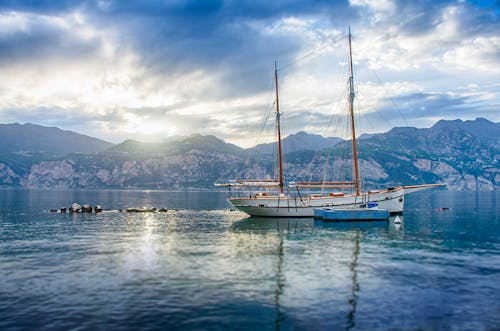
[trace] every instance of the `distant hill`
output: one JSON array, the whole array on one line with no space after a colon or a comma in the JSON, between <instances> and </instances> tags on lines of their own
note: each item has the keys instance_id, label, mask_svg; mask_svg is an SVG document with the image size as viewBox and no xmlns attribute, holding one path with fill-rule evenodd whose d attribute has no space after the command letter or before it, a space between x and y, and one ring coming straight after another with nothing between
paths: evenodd
<instances>
[{"instance_id":1,"label":"distant hill","mask_svg":"<svg viewBox=\"0 0 500 331\"><path fill-rule=\"evenodd\" d=\"M381 133L364 133L362 134L358 137L358 140L370 139L371 138Z\"/></svg>"},{"instance_id":2,"label":"distant hill","mask_svg":"<svg viewBox=\"0 0 500 331\"><path fill-rule=\"evenodd\" d=\"M485 137L477 132L472 133L459 125L442 125L450 123L441 123L425 130L407 127L393 129L388 132L364 141L360 146L361 157L374 159L380 164L394 184L400 183L434 181L445 182L450 189L493 189L500 186L500 152L497 146L490 144ZM484 123L488 128L491 122Z\"/></svg>"},{"instance_id":3,"label":"distant hill","mask_svg":"<svg viewBox=\"0 0 500 331\"><path fill-rule=\"evenodd\" d=\"M224 153L240 155L244 154L245 150L235 145L227 143L213 135L205 136L198 134L194 134L188 137L173 137L161 142L151 143L141 142L133 140L127 140L106 150L107 153L115 153L124 155L139 155L148 156L158 154L169 155L167 154L185 153L194 150L200 150L213 153Z\"/></svg>"},{"instance_id":4,"label":"distant hill","mask_svg":"<svg viewBox=\"0 0 500 331\"><path fill-rule=\"evenodd\" d=\"M493 144L500 146L500 123L495 123L483 118L476 118L475 120L471 120L463 121L459 119L455 120L441 120L436 123L432 128L437 129L452 128L456 128L461 129L484 141L488 143Z\"/></svg>"},{"instance_id":5,"label":"distant hill","mask_svg":"<svg viewBox=\"0 0 500 331\"><path fill-rule=\"evenodd\" d=\"M102 151L114 145L106 141L69 131L65 131L55 127L46 127L28 123L24 124L12 123L14 124L0 124L0 151L4 153L18 153L22 154L39 153L54 155L62 155L70 153L94 153Z\"/></svg>"},{"instance_id":6,"label":"distant hill","mask_svg":"<svg viewBox=\"0 0 500 331\"><path fill-rule=\"evenodd\" d=\"M344 139L336 137L328 137L326 138L320 135L307 133L302 131L288 136L282 140L282 144L284 153L290 153L305 150L317 151L326 148L331 148ZM269 143L267 144L261 144L248 149L249 152L259 154L272 154L276 148L276 143Z\"/></svg>"},{"instance_id":7,"label":"distant hill","mask_svg":"<svg viewBox=\"0 0 500 331\"><path fill-rule=\"evenodd\" d=\"M0 186L39 188L129 188L156 189L187 188L212 188L214 183L240 178L263 179L276 178L276 161L271 152L275 147L271 144L261 145L248 149L229 144L214 136L204 136L196 134L188 137L174 137L158 143L147 143L131 140L107 148L99 152L84 153L80 147L72 146L69 139L62 142L66 149L54 148L46 142L37 151L35 142L22 142L16 146L1 141L11 152L0 149ZM500 152L498 124L482 119L471 121L440 121L430 128L399 127L358 141L359 162L363 188L367 189L401 185L429 183L445 183L449 190L500 190ZM338 138L326 138L301 132L285 138L284 159L285 176L287 180L343 180L350 178L352 170L350 141L344 141ZM51 151L80 152L55 155L40 153L34 156L28 154L46 151L50 146ZM53 128L46 128L52 133L68 132ZM25 127L18 124L9 126L24 131ZM82 137L88 142L90 137L69 133ZM15 134L3 135L12 139ZM61 135L60 142L67 136ZM36 140L32 134L30 139Z\"/></svg>"}]
</instances>

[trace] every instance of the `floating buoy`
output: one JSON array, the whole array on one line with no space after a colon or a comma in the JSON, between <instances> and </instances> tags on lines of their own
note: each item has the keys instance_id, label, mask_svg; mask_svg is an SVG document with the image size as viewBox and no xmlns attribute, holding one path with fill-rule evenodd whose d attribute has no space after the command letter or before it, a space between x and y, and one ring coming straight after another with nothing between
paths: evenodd
<instances>
[{"instance_id":1,"label":"floating buoy","mask_svg":"<svg viewBox=\"0 0 500 331\"><path fill-rule=\"evenodd\" d=\"M89 204L84 204L81 208L81 212L84 213L92 213L93 209Z\"/></svg>"},{"instance_id":2,"label":"floating buoy","mask_svg":"<svg viewBox=\"0 0 500 331\"><path fill-rule=\"evenodd\" d=\"M393 222L394 222L394 226L396 231L399 231L401 229L402 225L402 221L400 217L398 216L396 216L396 217Z\"/></svg>"}]
</instances>

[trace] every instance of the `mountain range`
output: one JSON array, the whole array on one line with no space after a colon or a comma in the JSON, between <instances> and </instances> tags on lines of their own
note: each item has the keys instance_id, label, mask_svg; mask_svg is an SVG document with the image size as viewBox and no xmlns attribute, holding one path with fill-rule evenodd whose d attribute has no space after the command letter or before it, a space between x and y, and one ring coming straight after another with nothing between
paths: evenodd
<instances>
[{"instance_id":1,"label":"mountain range","mask_svg":"<svg viewBox=\"0 0 500 331\"><path fill-rule=\"evenodd\" d=\"M0 186L36 188L138 188L150 189L212 188L214 183L237 178L253 178L266 179L275 178L274 144L264 144L246 149L225 142L213 136L192 135L188 137L174 137L163 142L149 143L130 140L114 145L108 142L69 131L29 124L1 124L0 129ZM359 164L364 188L439 182L454 190L494 190L500 188L500 124L479 118L472 121L456 120L452 121L442 120L430 128L420 129L409 127L398 127L384 133L365 135L358 143ZM334 137L328 138L303 132L288 136L283 141L286 179L291 180L342 180L349 177L352 167L349 160L351 153L350 142Z\"/></svg>"},{"instance_id":2,"label":"mountain range","mask_svg":"<svg viewBox=\"0 0 500 331\"><path fill-rule=\"evenodd\" d=\"M69 131L64 131L56 127L46 127L28 123L24 124L13 123L15 124L0 124L0 153L15 153L28 155L33 154L42 154L54 156L59 156L70 153L94 153L103 151L114 145L111 143L95 138Z\"/></svg>"},{"instance_id":3,"label":"mountain range","mask_svg":"<svg viewBox=\"0 0 500 331\"><path fill-rule=\"evenodd\" d=\"M311 150L315 151L333 147L344 139L336 137L325 137L315 134L309 134L303 131L301 131L295 134L292 134L282 140L283 151L290 153L305 150ZM266 144L260 144L247 150L251 153L266 154L272 154L276 152L277 144L275 143L268 143Z\"/></svg>"}]
</instances>

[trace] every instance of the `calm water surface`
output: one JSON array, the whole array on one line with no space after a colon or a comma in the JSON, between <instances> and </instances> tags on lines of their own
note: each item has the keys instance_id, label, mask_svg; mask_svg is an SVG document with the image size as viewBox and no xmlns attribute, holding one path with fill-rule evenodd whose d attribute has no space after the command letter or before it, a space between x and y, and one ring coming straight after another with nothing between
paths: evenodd
<instances>
[{"instance_id":1,"label":"calm water surface","mask_svg":"<svg viewBox=\"0 0 500 331\"><path fill-rule=\"evenodd\" d=\"M249 330L500 330L500 192L465 192L429 191L409 195L402 226L397 226L392 222L358 223L325 223L308 219L275 219L247 218L242 212L230 211L223 192L0 190L0 330L70 329L135 330L139 329L184 330L213 330L226 329ZM69 215L50 213L50 209L69 205L75 201L81 203L102 204L107 211L139 206L169 207L169 212L135 214L112 211L89 215Z\"/></svg>"}]
</instances>

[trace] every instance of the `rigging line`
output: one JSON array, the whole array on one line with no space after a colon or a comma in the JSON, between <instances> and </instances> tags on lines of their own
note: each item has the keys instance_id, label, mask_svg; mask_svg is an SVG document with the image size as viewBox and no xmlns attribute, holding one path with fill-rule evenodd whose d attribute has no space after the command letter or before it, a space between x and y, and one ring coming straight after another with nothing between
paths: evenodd
<instances>
[{"instance_id":1,"label":"rigging line","mask_svg":"<svg viewBox=\"0 0 500 331\"><path fill-rule=\"evenodd\" d=\"M269 120L270 115L272 112L272 107L274 106L274 102L273 104L269 106L268 111L264 119L263 125L261 127L257 137L256 136L257 144L254 146L258 146L259 144L258 142L262 136L265 129ZM262 148L259 148L255 149L255 154L258 156L262 154L265 154L265 152ZM258 167L260 158L261 157L257 157L256 160L256 164Z\"/></svg>"},{"instance_id":2,"label":"rigging line","mask_svg":"<svg viewBox=\"0 0 500 331\"><path fill-rule=\"evenodd\" d=\"M278 144L276 143L277 144L273 144L273 155L275 155L275 157L274 162L275 162L274 166L275 174L274 173L275 178L279 178L279 168L280 156L278 152ZM273 136L277 137L278 135L278 125L277 121L274 123L275 135Z\"/></svg>"},{"instance_id":3,"label":"rigging line","mask_svg":"<svg viewBox=\"0 0 500 331\"><path fill-rule=\"evenodd\" d=\"M319 151L315 152L313 156L307 165L298 174L294 176L294 181L298 177L302 175L303 176L304 172L309 172L309 181L311 181L313 177L313 174L311 170L315 163L319 163L320 159ZM328 150L325 156L326 160L323 169L323 180L325 181L328 174L328 169L333 148ZM281 70L285 69L298 62L317 53L319 51L323 49L329 45L325 45L307 54L293 62L285 66L280 69ZM332 125L334 117L338 123L340 120L339 116L332 115L328 124L327 131ZM339 100L337 102L337 108L341 101L343 96L345 97L346 93L344 89L344 93L339 96ZM338 39L333 43L336 43L346 38L348 36L344 36ZM348 56L344 56L344 60L340 63L347 63L346 58ZM343 70L340 71L345 71L348 65L344 65ZM334 168L334 164L332 164L332 168Z\"/></svg>"},{"instance_id":4,"label":"rigging line","mask_svg":"<svg viewBox=\"0 0 500 331\"><path fill-rule=\"evenodd\" d=\"M278 72L286 69L304 60L309 57L313 56L314 55L320 51L325 49L330 46L338 43L344 39L347 38L347 34L343 36L338 38L334 40L330 43L326 43L325 45L321 46L297 59L287 64L280 68L278 68Z\"/></svg>"},{"instance_id":5,"label":"rigging line","mask_svg":"<svg viewBox=\"0 0 500 331\"><path fill-rule=\"evenodd\" d=\"M360 157L362 150L359 146L361 142L360 139L356 139L356 143L358 148L358 166L361 170L362 159ZM359 175L359 185L361 189L364 189L365 187L364 176L364 172L362 171L360 171L358 177ZM358 111L354 113L356 123L361 123L361 117L363 116L362 113ZM359 138L359 133L358 136Z\"/></svg>"},{"instance_id":6,"label":"rigging line","mask_svg":"<svg viewBox=\"0 0 500 331\"><path fill-rule=\"evenodd\" d=\"M377 130L370 120L368 114L366 114L362 112L358 112L358 118L365 120L367 124L366 126L370 128L372 132L377 132ZM368 105L369 104L365 103L365 99L363 94L358 92L357 85L355 85L356 93L358 94L357 105L358 103L358 108L364 108L368 109ZM383 116L379 115L382 119L385 122L389 122ZM358 126L361 128L364 126L362 124ZM360 130L360 132L362 131L364 130Z\"/></svg>"},{"instance_id":7,"label":"rigging line","mask_svg":"<svg viewBox=\"0 0 500 331\"><path fill-rule=\"evenodd\" d=\"M339 157L335 163L338 164L334 169L338 170L338 174L334 177L339 180L344 181L348 178L352 178L351 169L350 170L348 159L350 155L349 152L351 151L350 144L350 139L346 138L337 149L339 153ZM341 109L343 110L340 116L337 117L336 126L338 128L339 134L344 138L349 131L350 133L350 116L348 116L348 111L349 107L347 95L351 94L347 83L344 88L343 101Z\"/></svg>"},{"instance_id":8,"label":"rigging line","mask_svg":"<svg viewBox=\"0 0 500 331\"><path fill-rule=\"evenodd\" d=\"M272 109L275 101L271 97L272 92L269 92L269 97L267 98L272 100L271 104L267 106L267 111L263 117L263 120L260 127L259 132L255 138L254 147L258 146L260 144L262 135L268 124L270 115L272 113ZM254 148L251 153L247 156L251 159L251 158L255 157L255 165L258 169L260 159L259 155L263 154L262 149ZM242 177L247 170L242 169L239 173L239 177ZM268 85L271 86L275 78L269 80ZM267 89L270 90L272 89Z\"/></svg>"},{"instance_id":9,"label":"rigging line","mask_svg":"<svg viewBox=\"0 0 500 331\"><path fill-rule=\"evenodd\" d=\"M327 178L335 176L335 163L336 165L335 158L333 153L335 147L331 147L326 153L326 162L325 166L323 170L323 181L326 181ZM343 118L343 116L336 116L332 114L329 125L331 127L335 118L335 128L341 127L339 125ZM338 104L339 104L338 108L343 109L344 105L339 106L342 102L342 100L345 100L348 92L346 87L340 95L341 99L338 100ZM330 176L329 172L330 162L332 167L332 173Z\"/></svg>"},{"instance_id":10,"label":"rigging line","mask_svg":"<svg viewBox=\"0 0 500 331\"><path fill-rule=\"evenodd\" d=\"M326 152L316 151L311 158L299 172L294 176L293 181L297 181L298 178L302 178L309 176L307 181L313 181L313 168L320 166L321 157L325 156L326 160L323 166L323 181L325 181L328 176L328 168L335 147L331 147ZM343 136L342 132L338 132L339 124L344 117L336 114L333 111L329 117L329 121L323 133L323 137L327 137ZM330 109L336 110L345 108L345 100L347 99L348 89L346 85L341 90L342 92L338 94L338 98L336 102L332 103L333 107ZM336 77L335 81L343 79L348 71L347 66L348 60L347 62L348 55L344 54L340 63L345 65L338 66L339 69L333 77ZM319 177L314 179L314 180L318 180L322 177ZM334 163L332 163L332 168L334 167ZM339 130L346 132L345 130Z\"/></svg>"},{"instance_id":11,"label":"rigging line","mask_svg":"<svg viewBox=\"0 0 500 331\"><path fill-rule=\"evenodd\" d=\"M358 109L362 109L364 105L364 102L365 98L363 92L358 88L358 84L357 81L354 81L354 88L356 97L356 101L358 105L358 107L356 107L356 111L354 115L357 117L357 123L361 123L361 119L366 119L370 127L373 131L376 131L374 127L368 118L369 117L365 115ZM353 70L356 77L358 76L356 65L355 64ZM379 115L385 122L389 122L389 121L379 114ZM359 133L358 136L362 136ZM361 124L359 127L361 128Z\"/></svg>"},{"instance_id":12,"label":"rigging line","mask_svg":"<svg viewBox=\"0 0 500 331\"><path fill-rule=\"evenodd\" d=\"M343 179L346 180L350 177L351 181L354 177L354 163L353 159L354 157L352 153L352 138L349 137L346 144L344 144L343 156L344 164ZM351 128L351 117L348 115L344 117L344 132L350 132ZM349 107L349 103L346 98L346 109L350 108ZM355 187L351 188L351 194L354 188ZM350 89L349 92L350 94Z\"/></svg>"},{"instance_id":13,"label":"rigging line","mask_svg":"<svg viewBox=\"0 0 500 331\"><path fill-rule=\"evenodd\" d=\"M387 123L391 122L389 121L391 120L382 115L382 113L375 110L370 111L366 114L362 112L358 111L358 118L362 117L365 121L366 119L367 127L369 127L370 128L372 132L378 132L379 130L374 126L370 120L368 114L370 114L373 116L377 115L376 116L380 118L383 122ZM365 102L369 99L365 97L365 96L364 92L358 88L359 86L356 81L354 87L355 88L357 99L358 109L362 109L364 107L367 109L372 109L367 106L369 106L369 102ZM361 125L360 128L362 127Z\"/></svg>"},{"instance_id":14,"label":"rigging line","mask_svg":"<svg viewBox=\"0 0 500 331\"><path fill-rule=\"evenodd\" d=\"M355 119L357 123L361 123L361 118L366 119L370 126L372 126L370 120L369 122L368 116L364 115L359 109L362 108L358 106L358 107L355 108L354 116L357 118ZM360 93L359 91L357 82L355 80L354 85L355 92L357 103L358 105L362 105L360 98ZM362 171L359 176L360 186L364 188L365 184L365 179ZM356 76L357 76L357 68L354 64L353 71ZM360 142L359 139L356 140L356 144L358 147ZM358 130L358 137L361 135L359 134L360 130ZM361 95L361 99L365 98L363 97L365 96ZM359 157L359 152L358 155Z\"/></svg>"},{"instance_id":15,"label":"rigging line","mask_svg":"<svg viewBox=\"0 0 500 331\"><path fill-rule=\"evenodd\" d=\"M271 99L272 101L270 105L269 104L268 109L261 127L259 133L256 138L256 146L259 142L259 140L262 135L262 133L264 130L268 122L270 116L274 109L273 109L275 105L275 99L271 97L272 93L273 93L270 88L269 95L268 99ZM270 80L269 87L274 82L274 78Z\"/></svg>"},{"instance_id":16,"label":"rigging line","mask_svg":"<svg viewBox=\"0 0 500 331\"><path fill-rule=\"evenodd\" d=\"M322 179L324 182L329 176L329 172L328 168L331 166L333 171L335 168L335 157L334 159L335 145L326 150L315 151L309 162L304 166L302 170L295 175L293 180L296 182L298 178L302 178L308 175L308 181L318 180ZM328 127L336 128L334 136L343 136L343 132L348 132L348 122L346 117L333 114L331 115ZM339 97L336 108L346 109L346 101L348 93L348 88L345 87ZM312 170L319 167L323 169L320 176L315 176ZM345 159L346 150L345 149L341 159ZM345 174L340 177L340 179L346 178ZM336 175L334 170L332 176ZM344 129L339 130L342 126ZM325 160L322 162L322 157Z\"/></svg>"},{"instance_id":17,"label":"rigging line","mask_svg":"<svg viewBox=\"0 0 500 331\"><path fill-rule=\"evenodd\" d=\"M390 100L394 108L397 110L403 121L407 127L409 126L405 118L400 110L396 105L393 99L389 96L389 100ZM373 72L379 83L387 94L390 95L388 91L386 90L384 85L382 81L379 77L377 73L372 69L371 71Z\"/></svg>"},{"instance_id":18,"label":"rigging line","mask_svg":"<svg viewBox=\"0 0 500 331\"><path fill-rule=\"evenodd\" d=\"M437 191L433 190L423 190L415 193L419 195L422 196L418 199L413 200L415 201L408 202L408 201L407 197L404 202L406 208L410 207L412 209L417 206L418 203L423 200L429 198L433 195L435 195Z\"/></svg>"},{"instance_id":19,"label":"rigging line","mask_svg":"<svg viewBox=\"0 0 500 331\"><path fill-rule=\"evenodd\" d=\"M258 142L260 138L261 137L263 132L266 127L270 116L273 111L273 108L275 103L273 102L269 107L265 117L264 118L263 124L260 129L258 135L256 139L257 141Z\"/></svg>"},{"instance_id":20,"label":"rigging line","mask_svg":"<svg viewBox=\"0 0 500 331\"><path fill-rule=\"evenodd\" d=\"M331 108L335 109L342 109L343 106L341 106L347 95L347 93L346 86L344 86L341 93L338 95L338 99L334 107ZM348 72L347 67L347 55L345 55L342 59L341 63L344 63L344 66L340 68L339 72L337 72L336 77L340 77L338 79L343 81L344 76L345 77L346 72ZM329 130L333 128L332 127L333 121L335 114L332 113L328 124L326 128L326 132L324 134L325 138L326 136L327 138ZM331 132L335 134L335 131Z\"/></svg>"}]
</instances>

